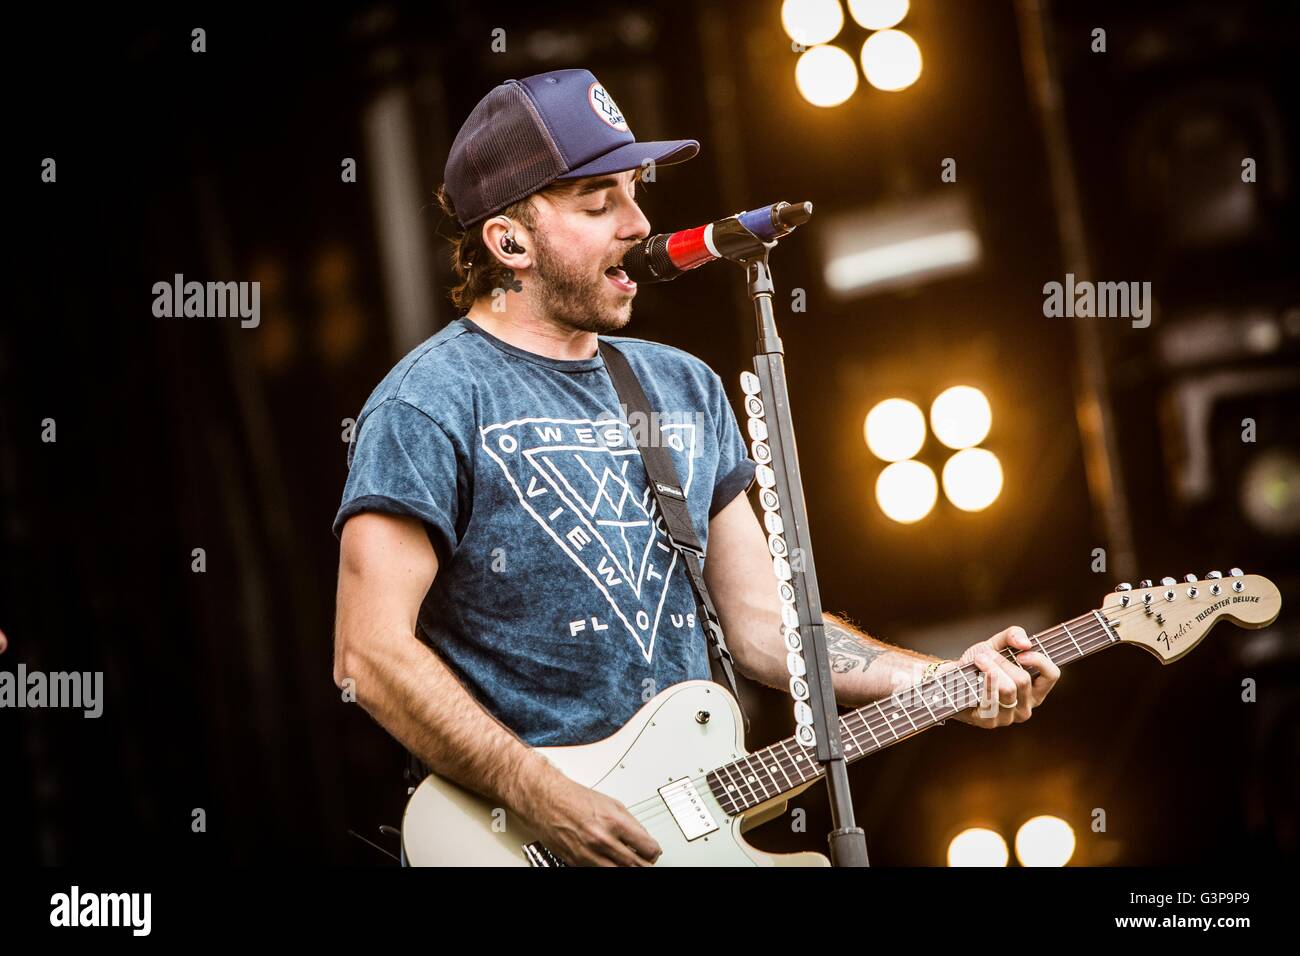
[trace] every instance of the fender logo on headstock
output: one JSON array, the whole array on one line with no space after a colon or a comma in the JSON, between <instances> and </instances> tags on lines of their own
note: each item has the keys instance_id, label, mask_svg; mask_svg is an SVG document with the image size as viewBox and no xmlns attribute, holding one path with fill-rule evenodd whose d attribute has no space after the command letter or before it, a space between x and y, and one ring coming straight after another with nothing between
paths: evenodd
<instances>
[{"instance_id":1,"label":"fender logo on headstock","mask_svg":"<svg viewBox=\"0 0 1300 956\"><path fill-rule=\"evenodd\" d=\"M1171 636L1168 631L1161 631L1156 640L1164 644L1166 650L1170 649L1172 641L1178 640L1191 632L1192 626L1190 622L1185 622L1180 624L1177 631Z\"/></svg>"}]
</instances>

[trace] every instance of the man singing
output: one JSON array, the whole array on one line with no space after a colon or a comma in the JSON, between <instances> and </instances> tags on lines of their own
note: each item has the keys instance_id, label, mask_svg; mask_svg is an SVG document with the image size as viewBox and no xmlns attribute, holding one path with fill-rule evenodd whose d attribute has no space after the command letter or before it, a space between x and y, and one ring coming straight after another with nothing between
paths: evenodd
<instances>
[{"instance_id":1,"label":"man singing","mask_svg":"<svg viewBox=\"0 0 1300 956\"><path fill-rule=\"evenodd\" d=\"M681 560L655 522L655 503L597 342L604 338L625 354L653 408L668 413L661 427L707 557L703 573L738 670L759 682L785 690L789 677L768 543L746 496L755 471L720 378L703 361L677 348L615 333L629 324L637 287L617 265L651 229L635 198L644 170L690 160L699 150L694 139L638 143L610 93L587 70L568 69L507 81L481 99L454 139L438 198L465 231L454 240L458 317L399 361L365 401L348 454L349 474L333 528L341 543L334 672L337 685L351 678L359 702L387 731L435 772L507 807L569 864L652 866L661 847L621 803L562 776L533 747L590 743L612 735L652 696L681 681L710 678L706 640ZM1056 682L1060 670L1040 652L1020 653L1019 660L1040 672L1034 679L999 652L1031 648L1024 630L1010 627L949 663L885 644L827 615L826 630L838 702L854 706L885 697L937 672L974 662L1002 706L963 713L955 719L988 729L1026 720Z\"/></svg>"}]
</instances>

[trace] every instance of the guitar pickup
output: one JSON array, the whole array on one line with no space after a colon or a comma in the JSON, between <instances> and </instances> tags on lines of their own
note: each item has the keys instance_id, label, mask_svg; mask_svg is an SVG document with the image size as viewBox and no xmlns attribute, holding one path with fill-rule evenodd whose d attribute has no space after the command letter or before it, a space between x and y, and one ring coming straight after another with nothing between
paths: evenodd
<instances>
[{"instance_id":1,"label":"guitar pickup","mask_svg":"<svg viewBox=\"0 0 1300 956\"><path fill-rule=\"evenodd\" d=\"M704 803L690 778L683 778L659 788L658 792L668 808L674 820L688 842L718 830L719 826Z\"/></svg>"}]
</instances>

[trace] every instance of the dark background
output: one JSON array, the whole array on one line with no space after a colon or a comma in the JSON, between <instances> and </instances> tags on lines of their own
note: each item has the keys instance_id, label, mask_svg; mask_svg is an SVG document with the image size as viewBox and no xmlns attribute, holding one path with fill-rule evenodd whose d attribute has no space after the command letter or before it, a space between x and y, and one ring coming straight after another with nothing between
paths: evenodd
<instances>
[{"instance_id":1,"label":"dark background","mask_svg":"<svg viewBox=\"0 0 1300 956\"><path fill-rule=\"evenodd\" d=\"M855 805L875 864L938 864L956 831L980 822L1007 835L1037 812L1064 816L1079 835L1076 864L1294 861L1297 855L1297 628L1300 474L1297 362L1295 17L1265 3L1049 3L1045 52L1061 84L1061 122L1083 229L1074 234L1026 70L1028 4L916 2L902 25L922 46L926 69L913 88L889 95L863 84L844 106L819 111L799 98L777 1L750 2L469 5L383 3L288 11L212 7L185 13L25 11L11 25L11 305L0 328L0 627L10 639L4 669L104 671L105 715L94 721L64 710L0 711L5 858L25 862L391 862L348 830L397 849L376 827L401 823L403 750L357 706L343 703L330 675L338 542L329 531L345 478L344 424L400 355L452 319L445 223L433 201L452 136L478 99L503 79L574 66L590 68L613 93L639 139L695 137L703 146L692 162L663 169L643 204L655 230L681 228L768 202L813 200L820 215L937 195L941 160L954 157L984 252L976 270L843 301L823 286L817 217L771 259L823 602L886 641L949 656L1013 623L1037 630L1091 609L1117 581L1240 567L1272 578L1285 592L1282 620L1262 633L1222 628L1174 668L1128 647L1074 665L1030 723L994 733L954 724L853 766ZM864 415L894 394L922 404L956 382L988 393L1007 484L991 509L967 515L944 502L915 526L889 522L873 501L877 463L861 439ZM723 263L639 293L627 333L684 347L718 370L735 398L756 344L740 271ZM1159 311L1151 328L1043 317L1043 288L1086 260L1100 279L1152 281ZM261 281L262 321L154 318L151 286L173 277ZM808 832L773 824L749 835L763 849L825 848L826 806L820 786L800 797ZM1261 454L1273 454L1276 523L1247 517L1242 488ZM1090 409L1107 406L1112 486L1088 479ZM790 732L788 699L749 687L761 711L751 749ZM1191 435L1208 447L1208 486L1186 491ZM1178 396L1208 394L1211 415L1190 426ZM837 42L855 52L866 32L849 21ZM1240 183L1241 157L1258 159L1258 183ZM794 288L807 290L805 314L782 307ZM207 29L207 53L190 53L192 27ZM358 183L340 182L342 158L358 160ZM44 157L57 159L57 184L39 181ZM1244 416L1257 419L1257 442L1239 440ZM1258 681L1258 703L1240 702L1245 677ZM1093 808L1107 810L1107 833L1089 830ZM1089 50L1096 26L1107 29L1107 53ZM506 30L507 53L491 52L491 30ZM206 573L191 572L192 548L206 549ZM208 832L191 833L191 811L202 807ZM1091 570L1097 547L1110 556L1106 574ZM45 418L57 422L57 442L40 440Z\"/></svg>"}]
</instances>

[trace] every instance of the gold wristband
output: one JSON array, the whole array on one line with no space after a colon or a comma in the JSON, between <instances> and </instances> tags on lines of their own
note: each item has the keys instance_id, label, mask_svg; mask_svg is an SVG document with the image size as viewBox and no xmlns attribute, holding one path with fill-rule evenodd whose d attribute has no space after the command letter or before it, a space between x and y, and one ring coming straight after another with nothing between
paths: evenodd
<instances>
[{"instance_id":1,"label":"gold wristband","mask_svg":"<svg viewBox=\"0 0 1300 956\"><path fill-rule=\"evenodd\" d=\"M933 678L937 669L949 661L943 660L937 660L927 664L923 672L923 675L920 683L924 683ZM937 724L941 726L945 724L947 720L940 720Z\"/></svg>"},{"instance_id":2,"label":"gold wristband","mask_svg":"<svg viewBox=\"0 0 1300 956\"><path fill-rule=\"evenodd\" d=\"M939 666L947 662L946 660L937 660L927 664L924 670L921 682L925 682L933 678Z\"/></svg>"}]
</instances>

